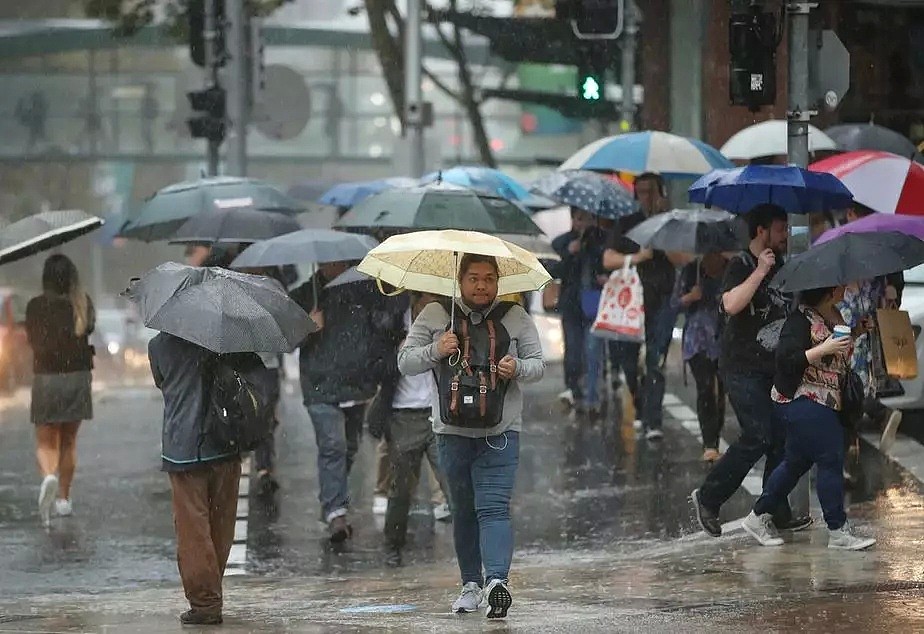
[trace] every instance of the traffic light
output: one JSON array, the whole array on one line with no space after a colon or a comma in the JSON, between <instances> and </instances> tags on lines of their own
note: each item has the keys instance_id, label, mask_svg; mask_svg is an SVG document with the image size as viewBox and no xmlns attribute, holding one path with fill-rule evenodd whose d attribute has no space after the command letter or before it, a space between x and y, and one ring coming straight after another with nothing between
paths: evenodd
<instances>
[{"instance_id":1,"label":"traffic light","mask_svg":"<svg viewBox=\"0 0 924 634\"><path fill-rule=\"evenodd\" d=\"M223 88L215 86L203 90L187 92L187 96L193 110L197 113L202 113L188 119L187 124L193 138L202 138L221 143L225 137L226 127L225 117L226 111L226 94Z\"/></svg>"},{"instance_id":2,"label":"traffic light","mask_svg":"<svg viewBox=\"0 0 924 634\"><path fill-rule=\"evenodd\" d=\"M600 36L618 36L624 22L625 0L556 0L555 9L557 19L571 21L576 36L588 36L592 39L596 39Z\"/></svg>"},{"instance_id":3,"label":"traffic light","mask_svg":"<svg viewBox=\"0 0 924 634\"><path fill-rule=\"evenodd\" d=\"M591 71L579 70L577 77L577 92L580 99L587 102L601 102L604 98L604 87L603 74Z\"/></svg>"},{"instance_id":4,"label":"traffic light","mask_svg":"<svg viewBox=\"0 0 924 634\"><path fill-rule=\"evenodd\" d=\"M206 59L205 22L205 0L187 0L187 14L189 33L189 41L190 55L193 63L204 68ZM216 0L213 4L216 15L215 23L216 33L215 49L216 53L215 64L222 67L225 63L224 20L224 0Z\"/></svg>"},{"instance_id":5,"label":"traffic light","mask_svg":"<svg viewBox=\"0 0 924 634\"><path fill-rule=\"evenodd\" d=\"M782 37L777 27L775 14L762 12L760 5L752 5L748 12L732 13L729 23L729 47L730 53L729 74L729 88L730 100L733 105L744 105L755 111L765 105L773 105L776 100L776 50Z\"/></svg>"}]
</instances>

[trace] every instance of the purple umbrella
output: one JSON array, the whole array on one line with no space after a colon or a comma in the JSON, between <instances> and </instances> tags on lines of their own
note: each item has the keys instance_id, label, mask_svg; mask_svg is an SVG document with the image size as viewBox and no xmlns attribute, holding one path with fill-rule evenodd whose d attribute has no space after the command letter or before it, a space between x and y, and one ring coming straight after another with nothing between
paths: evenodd
<instances>
[{"instance_id":1,"label":"purple umbrella","mask_svg":"<svg viewBox=\"0 0 924 634\"><path fill-rule=\"evenodd\" d=\"M898 232L924 240L924 217L878 213L874 213L857 220L827 231L819 237L815 244L821 244L848 233L869 233Z\"/></svg>"}]
</instances>

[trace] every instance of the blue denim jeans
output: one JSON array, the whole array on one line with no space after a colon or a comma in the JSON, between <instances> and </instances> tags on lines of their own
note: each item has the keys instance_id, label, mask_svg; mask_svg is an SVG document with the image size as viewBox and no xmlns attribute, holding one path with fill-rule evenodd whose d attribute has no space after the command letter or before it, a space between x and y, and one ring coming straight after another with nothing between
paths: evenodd
<instances>
[{"instance_id":1,"label":"blue denim jeans","mask_svg":"<svg viewBox=\"0 0 924 634\"><path fill-rule=\"evenodd\" d=\"M487 438L469 438L448 434L438 434L439 459L449 487L452 504L454 542L463 584L473 582L482 586L494 579L507 581L513 553L513 533L510 514L510 505L519 458L519 434L514 431Z\"/></svg>"},{"instance_id":2,"label":"blue denim jeans","mask_svg":"<svg viewBox=\"0 0 924 634\"><path fill-rule=\"evenodd\" d=\"M580 402L583 398L583 379L585 372L585 334L588 328L588 321L580 311L571 308L562 312L562 325L564 341L564 371L566 387L571 390L575 400Z\"/></svg>"},{"instance_id":3,"label":"blue denim jeans","mask_svg":"<svg viewBox=\"0 0 924 634\"><path fill-rule=\"evenodd\" d=\"M803 397L787 404L774 404L777 414L786 427L785 457L766 482L762 494L754 506L754 511L757 515L774 511L795 487L802 476L810 469L813 464L817 465L817 492L827 526L833 530L840 529L846 521L844 505L843 470L844 462L844 429L837 412L819 403Z\"/></svg>"},{"instance_id":4,"label":"blue denim jeans","mask_svg":"<svg viewBox=\"0 0 924 634\"><path fill-rule=\"evenodd\" d=\"M600 387L604 366L606 341L591 333L589 324L585 331L585 351L584 349L586 367L585 382L584 405L589 408L595 408L601 405Z\"/></svg>"},{"instance_id":5,"label":"blue denim jeans","mask_svg":"<svg viewBox=\"0 0 924 634\"><path fill-rule=\"evenodd\" d=\"M668 301L662 307L650 314L646 314L645 333L645 373L642 385L640 398L642 409L641 418L646 429L661 429L663 420L663 403L666 383L663 368L668 352L677 318L677 311Z\"/></svg>"},{"instance_id":6,"label":"blue denim jeans","mask_svg":"<svg viewBox=\"0 0 924 634\"><path fill-rule=\"evenodd\" d=\"M348 475L358 448L362 427L365 407L361 405L344 409L332 404L308 404L307 409L315 430L318 453L319 500L321 504L323 520L328 522L340 515L345 515L349 504Z\"/></svg>"}]
</instances>

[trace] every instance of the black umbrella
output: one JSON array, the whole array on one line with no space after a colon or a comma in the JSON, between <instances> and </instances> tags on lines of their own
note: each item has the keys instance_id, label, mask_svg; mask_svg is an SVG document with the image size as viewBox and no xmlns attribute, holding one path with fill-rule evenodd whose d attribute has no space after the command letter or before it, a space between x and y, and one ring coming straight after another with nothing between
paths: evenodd
<instances>
[{"instance_id":1,"label":"black umbrella","mask_svg":"<svg viewBox=\"0 0 924 634\"><path fill-rule=\"evenodd\" d=\"M316 327L304 310L293 301L278 282L266 277L250 275L225 269L192 267L170 262L157 267L132 284L125 295L139 305L143 322L147 327L172 334L220 354L243 352L285 353L294 350Z\"/></svg>"},{"instance_id":2,"label":"black umbrella","mask_svg":"<svg viewBox=\"0 0 924 634\"><path fill-rule=\"evenodd\" d=\"M909 269L924 262L924 241L906 234L895 232L878 233L848 233L821 244L814 245L807 251L793 257L783 265L773 278L772 285L788 292L844 285L857 281L886 275Z\"/></svg>"},{"instance_id":3,"label":"black umbrella","mask_svg":"<svg viewBox=\"0 0 924 634\"><path fill-rule=\"evenodd\" d=\"M700 209L677 209L666 213L658 214L642 222L627 233L625 236L640 246L654 249L703 255L710 253L739 250L747 244L746 230L740 220L732 214L723 211Z\"/></svg>"},{"instance_id":4,"label":"black umbrella","mask_svg":"<svg viewBox=\"0 0 924 634\"><path fill-rule=\"evenodd\" d=\"M104 224L104 219L76 210L63 210L41 212L7 225L0 230L0 264L10 263L59 246L97 229Z\"/></svg>"},{"instance_id":5,"label":"black umbrella","mask_svg":"<svg viewBox=\"0 0 924 634\"><path fill-rule=\"evenodd\" d=\"M370 236L323 229L303 229L253 244L241 253L232 264L232 268L252 268L293 264L313 264L360 260L379 243Z\"/></svg>"},{"instance_id":6,"label":"black umbrella","mask_svg":"<svg viewBox=\"0 0 924 634\"><path fill-rule=\"evenodd\" d=\"M869 123L853 123L832 126L825 131L837 144L843 151L866 150L874 150L890 152L908 158L913 157L916 151L915 145L906 137L900 133L885 127Z\"/></svg>"},{"instance_id":7,"label":"black umbrella","mask_svg":"<svg viewBox=\"0 0 924 634\"><path fill-rule=\"evenodd\" d=\"M173 244L203 243L207 244L224 243L252 243L297 231L303 227L292 217L281 213L259 211L251 209L229 209L227 210L203 213L189 219L169 241Z\"/></svg>"}]
</instances>

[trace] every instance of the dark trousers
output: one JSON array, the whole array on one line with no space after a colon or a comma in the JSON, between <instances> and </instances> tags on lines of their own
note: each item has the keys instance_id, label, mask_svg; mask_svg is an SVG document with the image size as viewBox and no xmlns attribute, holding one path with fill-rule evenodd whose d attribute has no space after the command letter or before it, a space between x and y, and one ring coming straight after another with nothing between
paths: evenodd
<instances>
[{"instance_id":1,"label":"dark trousers","mask_svg":"<svg viewBox=\"0 0 924 634\"><path fill-rule=\"evenodd\" d=\"M241 471L241 460L235 459L205 465L189 471L169 473L172 490L174 520L177 540L177 562L186 597L192 609L212 613L220 613L222 609L222 579L233 542Z\"/></svg>"},{"instance_id":2,"label":"dark trousers","mask_svg":"<svg viewBox=\"0 0 924 634\"><path fill-rule=\"evenodd\" d=\"M275 456L275 431L279 424L276 411L280 398L280 373L278 369L269 368L260 373L260 387L267 396L271 405L269 409L271 418L267 423L269 433L264 441L254 450L254 468L257 473L264 471L272 472L274 468Z\"/></svg>"},{"instance_id":3,"label":"dark trousers","mask_svg":"<svg viewBox=\"0 0 924 634\"><path fill-rule=\"evenodd\" d=\"M566 387L572 391L573 396L576 401L583 398L583 379L585 372L585 347L586 333L589 326L589 320L578 310L572 310L562 311L562 323L564 342L564 370Z\"/></svg>"},{"instance_id":4,"label":"dark trousers","mask_svg":"<svg viewBox=\"0 0 924 634\"><path fill-rule=\"evenodd\" d=\"M693 357L688 362L695 381L697 394L697 415L700 426L704 449L718 449L721 431L724 425L725 409L725 394L723 382L718 374L718 362L699 352Z\"/></svg>"},{"instance_id":5,"label":"dark trousers","mask_svg":"<svg viewBox=\"0 0 924 634\"><path fill-rule=\"evenodd\" d=\"M613 382L617 380L620 370L624 373L627 387L633 398L637 416L641 417L641 396L639 386L639 360L641 343L612 340L607 343L610 358L611 378Z\"/></svg>"},{"instance_id":6,"label":"dark trousers","mask_svg":"<svg viewBox=\"0 0 924 634\"><path fill-rule=\"evenodd\" d=\"M308 405L307 409L315 430L318 449L319 499L321 504L323 521L330 522L334 517L345 514L350 502L349 496L348 477L358 448L364 420L365 404L342 409L336 404L317 403Z\"/></svg>"},{"instance_id":7,"label":"dark trousers","mask_svg":"<svg viewBox=\"0 0 924 634\"><path fill-rule=\"evenodd\" d=\"M763 492L754 507L754 512L759 515L770 512L779 506L813 464L817 465L817 493L828 529L837 530L845 524L843 472L844 464L844 431L838 412L807 398L800 398L788 404L774 404L786 427L786 438L785 457L766 482Z\"/></svg>"},{"instance_id":8,"label":"dark trousers","mask_svg":"<svg viewBox=\"0 0 924 634\"><path fill-rule=\"evenodd\" d=\"M741 429L740 437L715 465L700 488L700 501L708 509L717 513L722 505L736 492L750 471L762 456L767 456L763 479L765 487L768 479L783 458L785 442L785 427L777 418L770 395L773 381L769 375L733 373L724 374L724 384ZM788 502L784 497L774 513L774 520L777 525L787 524L793 518Z\"/></svg>"},{"instance_id":9,"label":"dark trousers","mask_svg":"<svg viewBox=\"0 0 924 634\"><path fill-rule=\"evenodd\" d=\"M439 464L435 437L430 421L431 409L424 410L394 410L393 416L390 426L389 455L392 476L385 520L385 533L386 543L389 547L399 549L405 546L412 497L420 477L421 466L424 456L428 455L431 465ZM448 491L441 469L433 469L442 491Z\"/></svg>"},{"instance_id":10,"label":"dark trousers","mask_svg":"<svg viewBox=\"0 0 924 634\"><path fill-rule=\"evenodd\" d=\"M678 311L667 303L651 313L646 313L645 324L645 374L642 385L641 404L641 418L646 429L661 429L663 419L663 402L666 385L664 366L670 345Z\"/></svg>"}]
</instances>

